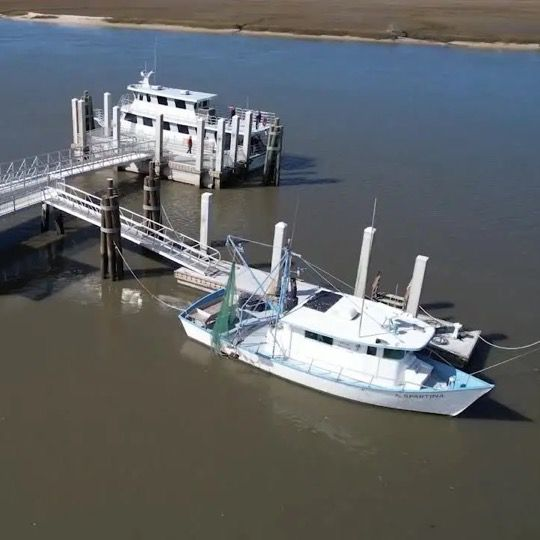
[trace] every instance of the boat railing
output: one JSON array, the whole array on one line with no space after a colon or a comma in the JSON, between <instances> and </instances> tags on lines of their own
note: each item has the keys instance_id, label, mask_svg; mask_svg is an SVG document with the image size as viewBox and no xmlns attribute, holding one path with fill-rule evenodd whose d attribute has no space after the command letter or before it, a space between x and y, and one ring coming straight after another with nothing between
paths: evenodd
<instances>
[{"instance_id":1,"label":"boat railing","mask_svg":"<svg viewBox=\"0 0 540 540\"><path fill-rule=\"evenodd\" d=\"M421 384L411 383L402 383L396 384L394 379L367 372L352 368L345 367L315 359L312 359L306 371L311 374L314 369L325 373L324 377L337 382L342 382L346 384L362 384L379 389L392 390L403 392L413 390L412 388L406 388L407 384L415 387L414 390L423 390L437 391L437 388ZM455 384L455 380L451 378L448 382L448 388L454 388ZM386 386L374 383L377 381L388 381L390 384ZM347 379L351 379L356 382L350 383Z\"/></svg>"}]
</instances>

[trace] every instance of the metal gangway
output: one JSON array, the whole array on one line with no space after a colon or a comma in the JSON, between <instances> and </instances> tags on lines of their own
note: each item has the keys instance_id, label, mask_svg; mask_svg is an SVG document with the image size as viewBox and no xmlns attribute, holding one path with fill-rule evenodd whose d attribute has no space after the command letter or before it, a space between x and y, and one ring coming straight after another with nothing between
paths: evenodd
<instances>
[{"instance_id":1,"label":"metal gangway","mask_svg":"<svg viewBox=\"0 0 540 540\"><path fill-rule=\"evenodd\" d=\"M51 181L64 179L68 177L115 166L127 165L133 162L153 159L155 150L155 142L151 140L142 140L132 137L115 140L110 139L93 143L83 150L79 148L72 148L29 157L7 163L0 163L0 217L41 202L43 188L49 185Z\"/></svg>"},{"instance_id":2,"label":"metal gangway","mask_svg":"<svg viewBox=\"0 0 540 540\"><path fill-rule=\"evenodd\" d=\"M123 207L120 207L121 237L162 256L167 259L200 275L211 275L220 269L219 265L221 257L220 253L215 248L207 247L203 248L199 241ZM101 226L101 201L99 197L60 181L55 181L41 189L41 201L59 210L97 226Z\"/></svg>"}]
</instances>

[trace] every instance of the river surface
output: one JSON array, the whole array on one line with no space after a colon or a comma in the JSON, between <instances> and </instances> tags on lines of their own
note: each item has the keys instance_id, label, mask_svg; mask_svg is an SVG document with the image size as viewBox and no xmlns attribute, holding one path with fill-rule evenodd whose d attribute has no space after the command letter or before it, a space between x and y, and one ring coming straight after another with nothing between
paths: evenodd
<instances>
[{"instance_id":1,"label":"river surface","mask_svg":"<svg viewBox=\"0 0 540 540\"><path fill-rule=\"evenodd\" d=\"M538 512L540 389L540 352L486 372L497 388L458 419L379 409L324 396L219 357L186 339L174 311L153 300L132 277L113 283L99 279L98 230L77 220L67 220L65 237L40 233L37 207L0 220L0 536L7 539L348 538L537 538L540 533ZM540 104L540 54L441 48L305 41L117 29L78 28L0 21L0 162L67 146L70 141L70 99L88 89L98 102L106 89L117 99L158 51L158 83L219 93L222 110L234 103L278 112L286 127L282 187L247 187L214 193L214 241L234 233L269 242L275 221L295 222L294 249L349 283L354 280L363 227L369 226L375 197L377 236L371 270L382 269L385 290L404 290L417 253L430 256L422 301L435 315L460 320L504 347L530 342L540 337ZM125 244L126 259L147 289L180 307L198 295L175 284L171 265ZM172 223L183 231L197 234L199 190L164 181L161 194ZM142 204L141 179L129 174L118 175L123 204L137 210ZM518 354L480 347L470 369L479 369ZM107 171L79 180L86 188L102 189Z\"/></svg>"}]
</instances>

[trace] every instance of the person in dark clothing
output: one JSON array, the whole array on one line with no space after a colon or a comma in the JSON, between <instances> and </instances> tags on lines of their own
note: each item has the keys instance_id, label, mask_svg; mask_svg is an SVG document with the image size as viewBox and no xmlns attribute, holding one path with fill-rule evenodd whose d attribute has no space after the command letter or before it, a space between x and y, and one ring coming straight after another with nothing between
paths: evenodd
<instances>
[{"instance_id":1,"label":"person in dark clothing","mask_svg":"<svg viewBox=\"0 0 540 540\"><path fill-rule=\"evenodd\" d=\"M256 128L257 130L261 121L262 117L261 111L258 111L257 115L256 116Z\"/></svg>"},{"instance_id":2,"label":"person in dark clothing","mask_svg":"<svg viewBox=\"0 0 540 540\"><path fill-rule=\"evenodd\" d=\"M187 142L187 153L190 154L192 153L193 140L192 139L191 135L190 135Z\"/></svg>"}]
</instances>

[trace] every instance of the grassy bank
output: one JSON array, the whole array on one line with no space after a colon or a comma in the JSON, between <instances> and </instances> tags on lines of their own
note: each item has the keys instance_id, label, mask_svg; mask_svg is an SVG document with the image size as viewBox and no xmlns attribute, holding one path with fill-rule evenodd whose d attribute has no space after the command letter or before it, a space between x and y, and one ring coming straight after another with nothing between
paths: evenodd
<instances>
[{"instance_id":1,"label":"grassy bank","mask_svg":"<svg viewBox=\"0 0 540 540\"><path fill-rule=\"evenodd\" d=\"M243 31L263 31L309 35L351 36L381 39L397 36L445 42L462 41L527 43L540 43L540 2L535 0L274 0L265 2L257 0L161 0L152 3L147 0L70 0L1 0L0 11L6 14L17 15L30 11L43 13L109 17L112 24L116 23L174 25L215 29L235 29Z\"/></svg>"}]
</instances>

